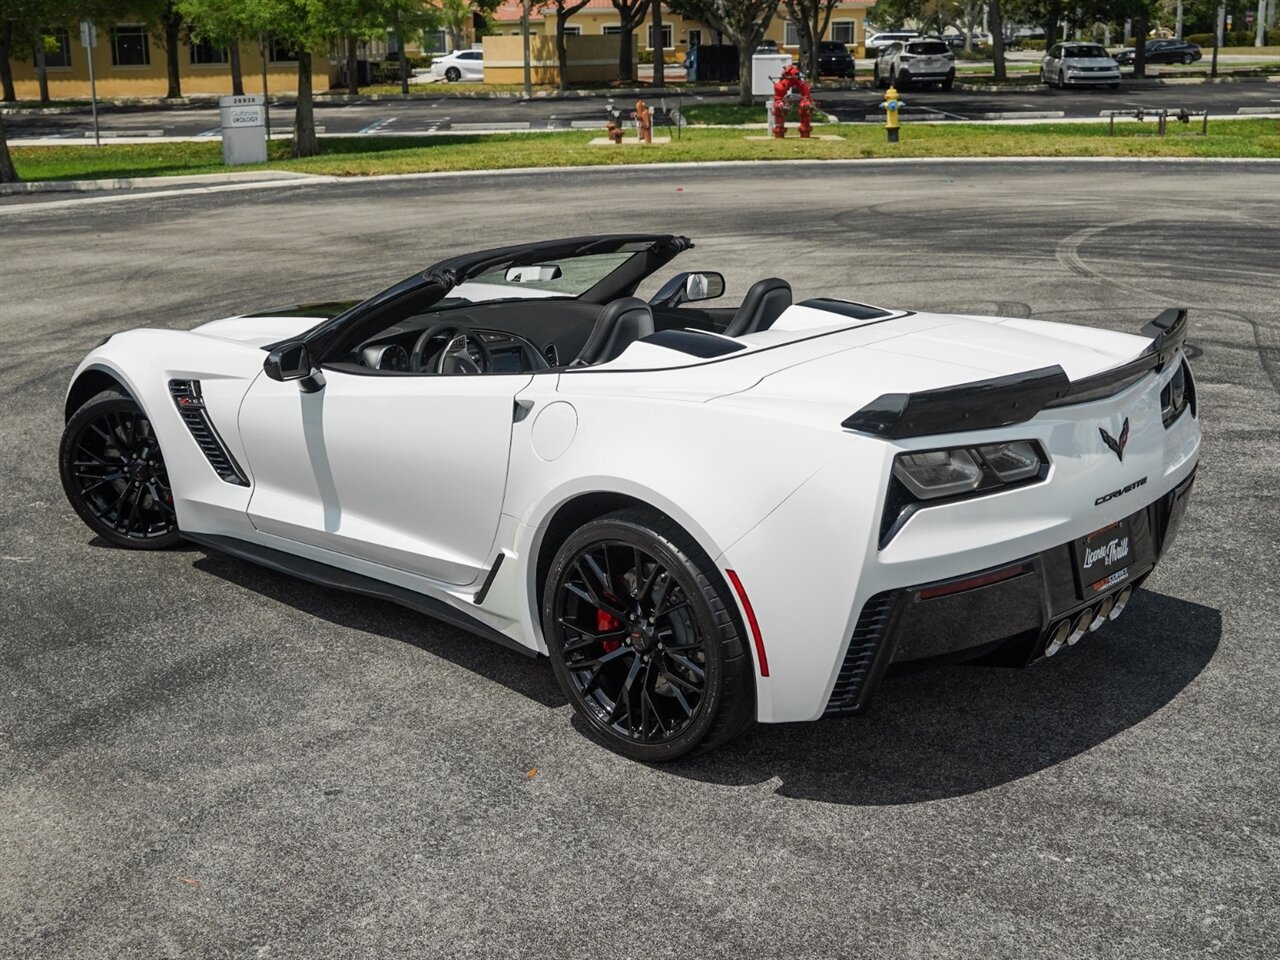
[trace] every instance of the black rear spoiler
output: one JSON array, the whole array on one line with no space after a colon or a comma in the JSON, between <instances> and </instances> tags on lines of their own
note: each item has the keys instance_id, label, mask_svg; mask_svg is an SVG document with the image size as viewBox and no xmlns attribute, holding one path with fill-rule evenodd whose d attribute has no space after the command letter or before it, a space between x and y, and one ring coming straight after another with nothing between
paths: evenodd
<instances>
[{"instance_id":1,"label":"black rear spoiler","mask_svg":"<svg viewBox=\"0 0 1280 960\"><path fill-rule=\"evenodd\" d=\"M1187 333L1187 310L1169 308L1141 329L1153 340L1135 360L1072 383L1058 364L1032 371L926 391L882 395L841 422L844 428L890 439L895 439L994 428L1029 421L1044 409L1093 401L1122 391L1152 370L1161 370L1182 346Z\"/></svg>"}]
</instances>

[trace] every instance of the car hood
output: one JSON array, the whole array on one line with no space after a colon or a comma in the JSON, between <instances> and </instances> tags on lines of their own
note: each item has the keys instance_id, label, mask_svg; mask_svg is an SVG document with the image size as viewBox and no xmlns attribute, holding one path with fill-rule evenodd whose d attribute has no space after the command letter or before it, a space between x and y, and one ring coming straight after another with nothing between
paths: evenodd
<instances>
[{"instance_id":1,"label":"car hood","mask_svg":"<svg viewBox=\"0 0 1280 960\"><path fill-rule=\"evenodd\" d=\"M1061 61L1066 68L1074 67L1111 67L1115 65L1116 61L1110 56L1104 57L1072 58Z\"/></svg>"}]
</instances>

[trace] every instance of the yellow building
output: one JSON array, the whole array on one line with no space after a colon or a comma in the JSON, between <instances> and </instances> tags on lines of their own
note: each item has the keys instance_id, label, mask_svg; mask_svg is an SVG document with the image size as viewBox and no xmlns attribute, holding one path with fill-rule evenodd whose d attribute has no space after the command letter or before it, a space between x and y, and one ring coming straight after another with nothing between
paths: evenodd
<instances>
[{"instance_id":1,"label":"yellow building","mask_svg":"<svg viewBox=\"0 0 1280 960\"><path fill-rule=\"evenodd\" d=\"M662 46L667 62L682 61L690 46L723 42L718 32L701 22L670 12L664 5ZM845 0L836 4L827 30L822 39L844 43L860 57L864 53L866 12L875 6L875 0ZM581 36L614 35L620 33L620 18L609 0L589 0L588 5L569 19L566 25L568 34ZM799 40L795 25L786 19L786 9L780 5L778 13L771 22L764 38L774 40L783 50L799 57ZM520 35L521 3L505 0L489 19L492 34ZM530 28L532 33L555 36L555 5L539 5L536 0L531 11ZM645 22L633 32L637 49L649 51L655 49L650 16L646 16Z\"/></svg>"},{"instance_id":2,"label":"yellow building","mask_svg":"<svg viewBox=\"0 0 1280 960\"><path fill-rule=\"evenodd\" d=\"M166 50L144 24L124 22L96 28L96 45L92 51L97 93L101 98L164 97L168 90ZM88 50L82 46L78 28L52 29L53 44L46 56L46 72L51 99L85 99L90 93ZM180 77L182 94L229 94L233 90L227 51L206 43L183 42L179 54ZM284 44L268 43L267 57L268 86L271 92L297 91L297 60ZM33 58L29 55L21 59L10 58L16 94L22 101L39 98L38 74ZM246 93L261 93L263 60L258 43L254 42L240 44L242 78ZM328 58L312 55L313 86L318 92L328 89L337 78L337 67Z\"/></svg>"}]
</instances>

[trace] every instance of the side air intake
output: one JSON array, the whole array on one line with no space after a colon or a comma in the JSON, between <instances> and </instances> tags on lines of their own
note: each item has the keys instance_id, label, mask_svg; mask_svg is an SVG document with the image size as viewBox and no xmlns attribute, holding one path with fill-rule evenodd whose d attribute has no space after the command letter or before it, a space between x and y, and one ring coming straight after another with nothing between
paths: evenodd
<instances>
[{"instance_id":1,"label":"side air intake","mask_svg":"<svg viewBox=\"0 0 1280 960\"><path fill-rule=\"evenodd\" d=\"M170 392L181 417L214 471L225 482L242 486L250 486L245 474L236 462L209 419L198 380L170 380L169 385Z\"/></svg>"}]
</instances>

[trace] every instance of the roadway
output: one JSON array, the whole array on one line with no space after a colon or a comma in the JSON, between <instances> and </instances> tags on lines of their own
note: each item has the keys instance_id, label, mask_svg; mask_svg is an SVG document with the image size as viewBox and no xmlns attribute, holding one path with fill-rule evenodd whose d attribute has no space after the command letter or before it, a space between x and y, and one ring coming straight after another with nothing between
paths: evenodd
<instances>
[{"instance_id":1,"label":"roadway","mask_svg":"<svg viewBox=\"0 0 1280 960\"><path fill-rule=\"evenodd\" d=\"M1280 469L1280 173L1275 163L1017 161L617 170L293 184L249 191L110 196L0 206L0 584L0 956L29 959L145 957L895 957L1092 960L1273 957L1280 934L1280 791L1276 472ZM106 334L143 324L184 330L215 317L278 304L368 294L447 254L517 239L624 230L685 232L699 242L683 268L723 269L734 294L768 272L788 277L800 297L836 294L888 305L1040 317L1133 332L1167 306L1190 307L1205 441L1197 488L1174 549L1121 619L1029 671L944 666L888 680L867 717L759 728L714 755L648 768L603 751L574 724L549 668L400 608L308 585L202 548L153 553L107 550L75 517L58 486L57 450L65 385L78 360Z\"/></svg>"},{"instance_id":2,"label":"roadway","mask_svg":"<svg viewBox=\"0 0 1280 960\"><path fill-rule=\"evenodd\" d=\"M1119 90L1051 90L1035 86L996 92L905 90L906 118L949 120L1095 118L1110 110L1207 110L1222 117L1280 112L1280 83L1245 79L1230 83L1124 86ZM562 129L572 127L603 127L608 99L600 97L544 98L455 98L443 92L435 99L317 101L316 121L325 134L399 135L510 129ZM208 101L169 107L107 107L101 114L101 128L107 136L218 137L217 107ZM47 139L84 140L93 128L88 110L71 113L5 116L9 140L25 142ZM879 120L882 92L871 89L819 91L821 106L841 121ZM736 102L732 93L702 93L654 98L655 105L675 106ZM293 103L283 99L271 105L272 131L286 136L292 125ZM618 97L617 106L630 110L634 98Z\"/></svg>"}]
</instances>

